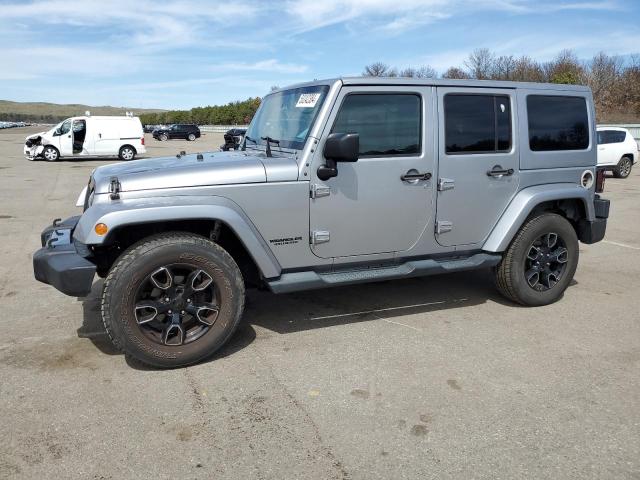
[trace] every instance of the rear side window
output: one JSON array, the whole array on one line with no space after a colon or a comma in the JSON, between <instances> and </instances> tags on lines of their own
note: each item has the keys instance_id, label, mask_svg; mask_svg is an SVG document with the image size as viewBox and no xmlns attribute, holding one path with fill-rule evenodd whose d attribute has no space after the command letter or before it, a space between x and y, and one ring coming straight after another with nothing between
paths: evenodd
<instances>
[{"instance_id":1,"label":"rear side window","mask_svg":"<svg viewBox=\"0 0 640 480\"><path fill-rule=\"evenodd\" d=\"M528 126L530 149L534 151L547 151L580 150L586 149L589 145L589 127L586 100L581 97L529 95L527 101Z\"/></svg>"},{"instance_id":2,"label":"rear side window","mask_svg":"<svg viewBox=\"0 0 640 480\"><path fill-rule=\"evenodd\" d=\"M492 153L509 151L511 147L511 118L509 97L501 95L453 94L447 94L444 98L445 134L446 154Z\"/></svg>"},{"instance_id":3,"label":"rear side window","mask_svg":"<svg viewBox=\"0 0 640 480\"><path fill-rule=\"evenodd\" d=\"M346 97L333 125L332 132L345 133L359 133L360 156L398 156L419 154L421 150L421 100L419 96L414 94L351 94Z\"/></svg>"},{"instance_id":4,"label":"rear side window","mask_svg":"<svg viewBox=\"0 0 640 480\"><path fill-rule=\"evenodd\" d=\"M621 143L625 141L626 136L626 132L622 131L612 130L606 130L602 131L598 131L598 144L604 144Z\"/></svg>"}]
</instances>

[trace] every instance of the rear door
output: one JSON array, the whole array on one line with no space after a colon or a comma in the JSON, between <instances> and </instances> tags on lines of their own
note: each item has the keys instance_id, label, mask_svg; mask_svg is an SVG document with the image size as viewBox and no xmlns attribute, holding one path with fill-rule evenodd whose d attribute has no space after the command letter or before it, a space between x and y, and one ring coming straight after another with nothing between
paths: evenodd
<instances>
[{"instance_id":1,"label":"rear door","mask_svg":"<svg viewBox=\"0 0 640 480\"><path fill-rule=\"evenodd\" d=\"M478 244L486 238L517 191L519 159L516 137L513 132L517 131L515 110L516 100L515 89L497 89L444 87L437 89L439 128L438 160L439 164L436 227L436 240L440 245L449 246Z\"/></svg>"}]
</instances>

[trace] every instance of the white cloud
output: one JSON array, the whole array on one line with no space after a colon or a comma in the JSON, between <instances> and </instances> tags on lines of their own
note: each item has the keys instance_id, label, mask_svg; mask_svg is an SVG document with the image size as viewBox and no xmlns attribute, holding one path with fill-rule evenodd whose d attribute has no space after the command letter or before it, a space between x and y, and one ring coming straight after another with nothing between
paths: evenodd
<instances>
[{"instance_id":1,"label":"white cloud","mask_svg":"<svg viewBox=\"0 0 640 480\"><path fill-rule=\"evenodd\" d=\"M248 71L278 73L285 73L296 74L308 71L309 67L306 65L291 63L282 63L275 59L267 59L269 60L259 61L254 63L242 62L230 62L217 65L211 67L212 70L225 70Z\"/></svg>"}]
</instances>

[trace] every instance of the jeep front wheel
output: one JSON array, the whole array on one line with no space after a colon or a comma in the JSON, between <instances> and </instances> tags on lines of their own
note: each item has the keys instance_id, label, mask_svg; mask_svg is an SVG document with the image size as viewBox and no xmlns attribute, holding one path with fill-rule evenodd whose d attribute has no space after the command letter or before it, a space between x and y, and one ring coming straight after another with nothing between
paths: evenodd
<instances>
[{"instance_id":1,"label":"jeep front wheel","mask_svg":"<svg viewBox=\"0 0 640 480\"><path fill-rule=\"evenodd\" d=\"M555 302L561 297L573 278L577 267L579 254L578 240L574 228L564 217L550 212L535 217L527 221L517 234L496 269L496 284L502 294L513 301L528 306L541 306Z\"/></svg>"},{"instance_id":2,"label":"jeep front wheel","mask_svg":"<svg viewBox=\"0 0 640 480\"><path fill-rule=\"evenodd\" d=\"M157 367L166 368L180 367L196 363L211 355L226 343L239 324L244 306L244 285L241 273L233 258L222 248L204 237L185 233L165 233L146 239L131 247L123 254L112 268L104 283L102 301L102 314L104 325L114 345L141 362Z\"/></svg>"}]
</instances>

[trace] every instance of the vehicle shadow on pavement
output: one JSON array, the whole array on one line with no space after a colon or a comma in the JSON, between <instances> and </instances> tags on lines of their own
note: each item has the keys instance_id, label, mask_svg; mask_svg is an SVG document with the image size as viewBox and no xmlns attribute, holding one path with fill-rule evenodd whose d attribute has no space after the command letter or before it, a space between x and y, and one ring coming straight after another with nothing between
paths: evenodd
<instances>
[{"instance_id":1,"label":"vehicle shadow on pavement","mask_svg":"<svg viewBox=\"0 0 640 480\"><path fill-rule=\"evenodd\" d=\"M449 311L452 319L457 315L456 310L483 304L489 301L511 308L525 308L502 297L495 287L491 270L479 270L403 280L387 281L286 294L277 296L269 292L256 290L248 290L243 321L230 341L204 363L228 356L250 345L257 338L254 325L279 334L285 334L362 322L383 320L401 322L403 316L445 311ZM101 280L94 284L90 295L83 299L83 325L76 331L79 337L88 339L105 355L118 355L123 354L113 346L103 326L100 308L102 284ZM156 370L128 357L127 364L135 369ZM570 286L578 284L574 279Z\"/></svg>"},{"instance_id":2,"label":"vehicle shadow on pavement","mask_svg":"<svg viewBox=\"0 0 640 480\"><path fill-rule=\"evenodd\" d=\"M268 292L251 292L244 319L254 325L282 334L361 322L397 319L403 316L450 310L454 316L456 309L479 305L490 301L514 308L520 308L520 305L511 302L501 296L494 285L493 276L489 269L401 280L395 280L287 294L279 296L277 301L273 301L273 295Z\"/></svg>"}]
</instances>

